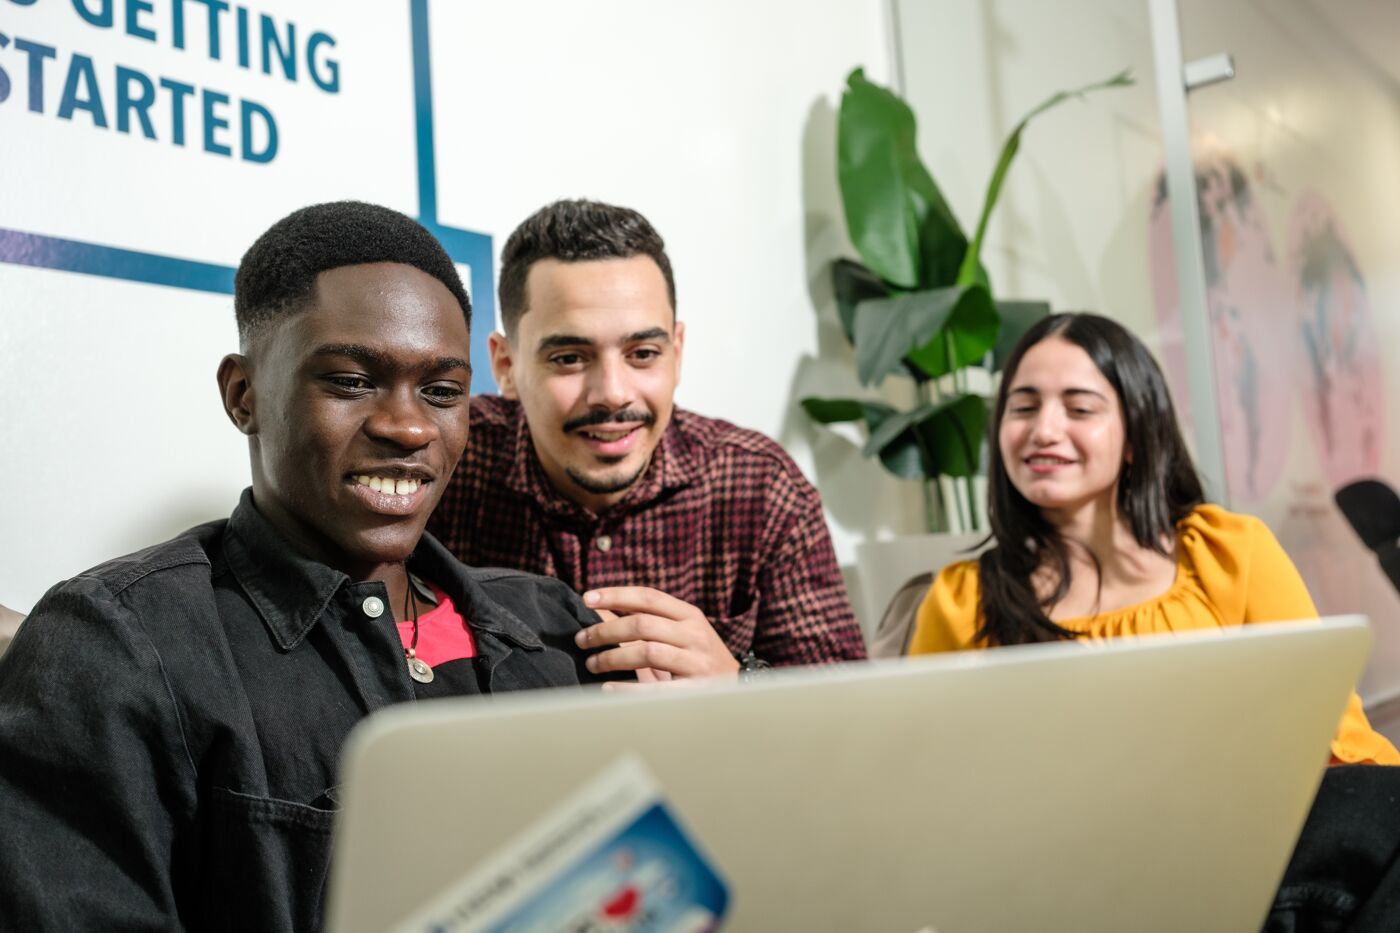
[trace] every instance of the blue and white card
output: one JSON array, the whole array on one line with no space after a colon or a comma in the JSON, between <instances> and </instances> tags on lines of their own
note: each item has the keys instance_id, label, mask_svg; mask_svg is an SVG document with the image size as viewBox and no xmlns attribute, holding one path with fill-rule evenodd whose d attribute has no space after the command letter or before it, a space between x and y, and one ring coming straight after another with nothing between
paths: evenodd
<instances>
[{"instance_id":1,"label":"blue and white card","mask_svg":"<svg viewBox=\"0 0 1400 933\"><path fill-rule=\"evenodd\" d=\"M400 933L557 933L703 933L721 928L729 904L728 886L682 828L654 777L638 758L630 756L615 763L399 927Z\"/></svg>"}]
</instances>

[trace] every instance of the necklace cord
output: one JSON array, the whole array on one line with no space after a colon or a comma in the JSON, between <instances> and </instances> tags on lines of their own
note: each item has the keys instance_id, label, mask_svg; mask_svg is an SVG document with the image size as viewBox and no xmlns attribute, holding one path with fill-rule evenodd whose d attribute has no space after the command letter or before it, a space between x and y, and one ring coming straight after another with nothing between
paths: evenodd
<instances>
[{"instance_id":1,"label":"necklace cord","mask_svg":"<svg viewBox=\"0 0 1400 933\"><path fill-rule=\"evenodd\" d=\"M417 601L414 596L412 580L409 576L405 596L404 615L411 615L413 630L411 643L406 655L411 659L416 657L416 646L419 635L419 623Z\"/></svg>"}]
</instances>

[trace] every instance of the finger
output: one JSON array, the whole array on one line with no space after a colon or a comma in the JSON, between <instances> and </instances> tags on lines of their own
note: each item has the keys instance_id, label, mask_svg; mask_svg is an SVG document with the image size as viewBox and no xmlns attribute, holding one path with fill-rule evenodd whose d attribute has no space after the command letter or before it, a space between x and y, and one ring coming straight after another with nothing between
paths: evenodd
<instances>
[{"instance_id":1,"label":"finger","mask_svg":"<svg viewBox=\"0 0 1400 933\"><path fill-rule=\"evenodd\" d=\"M674 619L646 614L635 614L614 617L583 629L575 636L576 645L582 649L602 648L631 641L653 641L680 647L689 647L696 643L701 634L694 631L692 627Z\"/></svg>"},{"instance_id":2,"label":"finger","mask_svg":"<svg viewBox=\"0 0 1400 933\"><path fill-rule=\"evenodd\" d=\"M704 672L703 664L704 658L686 650L658 642L632 642L588 656L585 665L592 673L606 673L620 671L636 671L646 666L658 672L667 672L677 677L695 676Z\"/></svg>"},{"instance_id":3,"label":"finger","mask_svg":"<svg viewBox=\"0 0 1400 933\"><path fill-rule=\"evenodd\" d=\"M602 588L586 592L583 597L586 605L594 609L608 609L621 613L646 613L676 619L692 615L704 616L697 607L653 588L630 586Z\"/></svg>"},{"instance_id":4,"label":"finger","mask_svg":"<svg viewBox=\"0 0 1400 933\"><path fill-rule=\"evenodd\" d=\"M658 671L649 667L643 667L636 670L637 680L641 683L656 683L671 679L670 672Z\"/></svg>"}]
</instances>

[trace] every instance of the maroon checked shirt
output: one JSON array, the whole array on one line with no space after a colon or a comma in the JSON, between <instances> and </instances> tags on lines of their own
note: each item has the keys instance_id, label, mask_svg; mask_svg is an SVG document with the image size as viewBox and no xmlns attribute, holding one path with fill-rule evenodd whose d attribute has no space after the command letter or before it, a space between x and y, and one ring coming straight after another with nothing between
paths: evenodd
<instances>
[{"instance_id":1,"label":"maroon checked shirt","mask_svg":"<svg viewBox=\"0 0 1400 933\"><path fill-rule=\"evenodd\" d=\"M428 530L465 563L479 567L507 567L558 577L579 592L599 587L633 585L653 587L699 608L736 656L750 650L774 665L816 663L865 658L865 646L842 583L817 493L778 444L753 431L677 409L646 473L617 505L599 517L554 491L540 465L519 403L494 396L472 398L470 434L466 452L430 522Z\"/></svg>"}]
</instances>

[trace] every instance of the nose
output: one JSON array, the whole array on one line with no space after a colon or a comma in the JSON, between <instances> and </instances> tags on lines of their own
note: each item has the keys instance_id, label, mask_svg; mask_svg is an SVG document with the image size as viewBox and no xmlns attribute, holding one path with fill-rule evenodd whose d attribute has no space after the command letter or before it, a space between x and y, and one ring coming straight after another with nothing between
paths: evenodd
<instances>
[{"instance_id":1,"label":"nose","mask_svg":"<svg viewBox=\"0 0 1400 933\"><path fill-rule=\"evenodd\" d=\"M1063 435L1065 419L1065 413L1061 406L1053 404L1045 404L1040 407L1036 414L1031 426L1031 442L1039 446L1048 446L1060 440Z\"/></svg>"},{"instance_id":2,"label":"nose","mask_svg":"<svg viewBox=\"0 0 1400 933\"><path fill-rule=\"evenodd\" d=\"M370 438L404 451L415 451L424 448L439 437L437 423L428 415L427 404L419 397L416 386L393 390L384 394L366 418L363 425L364 431Z\"/></svg>"},{"instance_id":3,"label":"nose","mask_svg":"<svg viewBox=\"0 0 1400 933\"><path fill-rule=\"evenodd\" d=\"M633 400L630 368L620 356L606 355L599 359L594 366L590 368L587 390L587 402L590 407L616 411L626 408Z\"/></svg>"}]
</instances>

